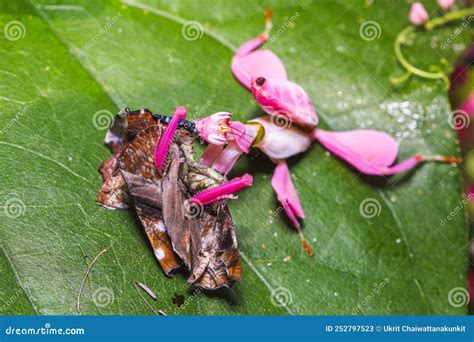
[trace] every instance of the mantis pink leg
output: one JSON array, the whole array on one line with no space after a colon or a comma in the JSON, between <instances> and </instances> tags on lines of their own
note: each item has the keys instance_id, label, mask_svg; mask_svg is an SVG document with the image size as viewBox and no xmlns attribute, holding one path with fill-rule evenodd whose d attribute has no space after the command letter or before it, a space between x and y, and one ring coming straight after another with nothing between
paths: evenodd
<instances>
[{"instance_id":1,"label":"mantis pink leg","mask_svg":"<svg viewBox=\"0 0 474 342\"><path fill-rule=\"evenodd\" d=\"M230 171L242 153L244 153L235 141L231 141L225 148L210 144L206 149L201 158L201 163L204 165L209 166L225 175ZM223 199L231 199L235 198L233 195L244 188L252 185L253 177L246 173L244 176L235 178L229 181L223 183L213 188L200 192L191 199L192 202L204 205L211 204Z\"/></svg>"},{"instance_id":2,"label":"mantis pink leg","mask_svg":"<svg viewBox=\"0 0 474 342\"><path fill-rule=\"evenodd\" d=\"M308 255L313 256L314 254L310 246L305 239L301 229L301 226L298 219L304 219L305 215L304 214L303 209L296 190L293 184L288 166L285 161L279 161L276 167L272 179L272 185L277 195L277 197L289 219L290 219L300 234L300 239L305 251Z\"/></svg>"},{"instance_id":3,"label":"mantis pink leg","mask_svg":"<svg viewBox=\"0 0 474 342\"><path fill-rule=\"evenodd\" d=\"M271 28L270 13L266 12L266 30L261 34L255 38L244 43L236 52L232 60L231 69L235 77L246 87L251 90L257 102L267 114L282 116L293 122L305 124L311 127L316 126L318 121L317 116L310 98L300 86L287 80L287 74L284 66L280 59L270 50L255 50L268 40L269 32Z\"/></svg>"},{"instance_id":4,"label":"mantis pink leg","mask_svg":"<svg viewBox=\"0 0 474 342\"><path fill-rule=\"evenodd\" d=\"M397 164L393 165L397 157L398 151L398 146L394 139L386 133L373 130L365 130L334 132L325 131L321 129L316 129L313 134L313 138L317 140L332 153L347 162L358 170L368 175L387 176L406 171L425 161L438 161L448 163L459 163L461 159L454 157L437 156L427 157L419 154L409 158Z\"/></svg>"},{"instance_id":5,"label":"mantis pink leg","mask_svg":"<svg viewBox=\"0 0 474 342\"><path fill-rule=\"evenodd\" d=\"M154 155L155 165L157 169L160 173L162 172L170 144L173 138L175 132L181 119L186 119L186 107L179 106L181 107L177 107L170 122L166 128L164 133L156 144L155 146Z\"/></svg>"},{"instance_id":6,"label":"mantis pink leg","mask_svg":"<svg viewBox=\"0 0 474 342\"><path fill-rule=\"evenodd\" d=\"M254 51L268 40L271 27L271 12L267 11L266 14L266 27L264 32L255 38L248 41L239 47L232 59L231 65L231 69L235 77L246 87L250 90L251 89L252 81L258 77L262 77L282 80L286 80L287 76L285 68L282 62L274 53L269 50L264 50Z\"/></svg>"},{"instance_id":7,"label":"mantis pink leg","mask_svg":"<svg viewBox=\"0 0 474 342\"><path fill-rule=\"evenodd\" d=\"M250 174L244 174L243 176L235 178L229 181L223 183L217 186L203 191L194 196L190 202L204 205L208 205L224 199L235 198L233 195L237 192L247 187L252 185L253 179Z\"/></svg>"},{"instance_id":8,"label":"mantis pink leg","mask_svg":"<svg viewBox=\"0 0 474 342\"><path fill-rule=\"evenodd\" d=\"M277 164L272 179L272 185L277 195L277 197L286 213L289 218L295 226L295 227L300 228L300 224L297 218L304 219L304 213L299 199L297 195L297 192L292 182L290 173L286 161L282 161Z\"/></svg>"}]
</instances>

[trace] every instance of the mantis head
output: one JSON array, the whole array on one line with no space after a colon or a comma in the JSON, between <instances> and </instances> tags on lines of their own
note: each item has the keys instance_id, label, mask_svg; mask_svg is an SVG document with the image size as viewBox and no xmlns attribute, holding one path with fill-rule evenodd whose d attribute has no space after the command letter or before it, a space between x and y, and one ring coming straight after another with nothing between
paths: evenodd
<instances>
[{"instance_id":1,"label":"mantis head","mask_svg":"<svg viewBox=\"0 0 474 342\"><path fill-rule=\"evenodd\" d=\"M212 144L219 145L225 145L228 141L227 133L231 132L230 122L230 118L232 114L228 112L219 112L209 116L205 118L196 120L195 124L198 131L199 136L205 141Z\"/></svg>"}]
</instances>

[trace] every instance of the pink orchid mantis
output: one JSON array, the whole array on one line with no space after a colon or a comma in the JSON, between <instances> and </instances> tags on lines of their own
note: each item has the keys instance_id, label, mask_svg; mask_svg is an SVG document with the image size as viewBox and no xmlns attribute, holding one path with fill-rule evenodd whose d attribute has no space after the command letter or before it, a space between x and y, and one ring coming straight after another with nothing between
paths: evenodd
<instances>
[{"instance_id":1,"label":"pink orchid mantis","mask_svg":"<svg viewBox=\"0 0 474 342\"><path fill-rule=\"evenodd\" d=\"M267 11L265 32L246 42L238 48L231 62L231 69L235 77L247 88L251 91L256 101L267 115L251 120L244 124L237 122L229 122L226 126L234 126L227 136L228 141L227 145L209 144L200 160L202 164L210 166L226 175L232 168L241 154L246 154L253 145L269 157L276 165L272 180L272 185L286 214L298 231L304 248L309 255L313 255L311 248L304 238L299 221L305 217L303 209L292 181L286 159L309 149L315 139L336 156L344 160L360 172L376 176L386 176L405 171L424 161L433 160L450 163L458 162L457 158L437 156L429 158L419 154L394 165L398 152L398 146L394 139L386 133L374 130L363 130L332 132L317 128L318 118L311 99L301 86L288 80L286 70L282 62L271 50L256 50L268 40L271 27L270 16Z\"/></svg>"},{"instance_id":2,"label":"pink orchid mantis","mask_svg":"<svg viewBox=\"0 0 474 342\"><path fill-rule=\"evenodd\" d=\"M251 175L246 174L241 177L236 178L200 192L191 199L191 203L202 205L206 205L214 203L221 200L238 198L233 195L247 186L251 186L253 180ZM231 127L226 125L230 116L225 113L218 113L209 117L199 120L195 123L198 134L201 138L212 144L225 143L225 132L231 131ZM166 163L169 148L179 124L181 120L186 120L186 107L177 107L164 133L155 145L154 154L154 161L157 169L161 174Z\"/></svg>"}]
</instances>

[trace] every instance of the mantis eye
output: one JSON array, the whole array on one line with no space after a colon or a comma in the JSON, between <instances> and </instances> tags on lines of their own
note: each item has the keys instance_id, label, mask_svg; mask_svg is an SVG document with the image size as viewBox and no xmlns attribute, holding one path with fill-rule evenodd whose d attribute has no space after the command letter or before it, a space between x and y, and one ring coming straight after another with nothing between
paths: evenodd
<instances>
[{"instance_id":1,"label":"mantis eye","mask_svg":"<svg viewBox=\"0 0 474 342\"><path fill-rule=\"evenodd\" d=\"M258 77L256 80L256 84L259 86L261 86L265 83L266 79L262 77Z\"/></svg>"}]
</instances>

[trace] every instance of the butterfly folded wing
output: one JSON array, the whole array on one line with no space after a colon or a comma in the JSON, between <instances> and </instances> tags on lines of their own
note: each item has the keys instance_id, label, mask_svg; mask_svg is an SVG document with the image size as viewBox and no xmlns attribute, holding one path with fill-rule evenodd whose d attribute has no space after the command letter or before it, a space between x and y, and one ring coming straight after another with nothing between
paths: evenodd
<instances>
[{"instance_id":1,"label":"butterfly folded wing","mask_svg":"<svg viewBox=\"0 0 474 342\"><path fill-rule=\"evenodd\" d=\"M126 171L121 171L125 180L134 204L137 215L141 222L146 233L156 258L160 264L165 274L170 275L173 271L181 266L183 262L174 251L166 226L163 219L162 208L162 189L161 180L155 182L138 175L135 175Z\"/></svg>"},{"instance_id":2,"label":"butterfly folded wing","mask_svg":"<svg viewBox=\"0 0 474 342\"><path fill-rule=\"evenodd\" d=\"M188 282L207 289L216 289L224 286L230 287L241 278L241 269L239 255L233 222L226 203L218 203L216 212L212 212L207 209L203 214L201 220L202 222L199 237L201 244L201 248L197 256L193 270Z\"/></svg>"},{"instance_id":3,"label":"butterfly folded wing","mask_svg":"<svg viewBox=\"0 0 474 342\"><path fill-rule=\"evenodd\" d=\"M181 179L179 175L182 166L180 162L179 150L177 144L170 145L169 158L170 161L168 170L163 176L163 212L165 225L169 228L168 233L171 239L175 251L183 260L186 265L190 270L192 266L191 253L191 225L185 211L185 195Z\"/></svg>"},{"instance_id":4,"label":"butterfly folded wing","mask_svg":"<svg viewBox=\"0 0 474 342\"><path fill-rule=\"evenodd\" d=\"M103 162L99 168L99 172L102 174L103 183L98 193L97 199L97 203L102 206L111 209L127 209L130 205L130 198L123 178L117 167L119 154L114 154L112 157Z\"/></svg>"},{"instance_id":5,"label":"butterfly folded wing","mask_svg":"<svg viewBox=\"0 0 474 342\"><path fill-rule=\"evenodd\" d=\"M110 209L127 209L130 203L130 199L128 193L124 180L118 168L118 159L125 148L124 144L125 138L127 111L129 109L122 109L117 115L107 133L104 143L110 148L113 153L111 157L103 162L99 168L99 172L102 174L103 183L98 193L97 202L100 205Z\"/></svg>"}]
</instances>

